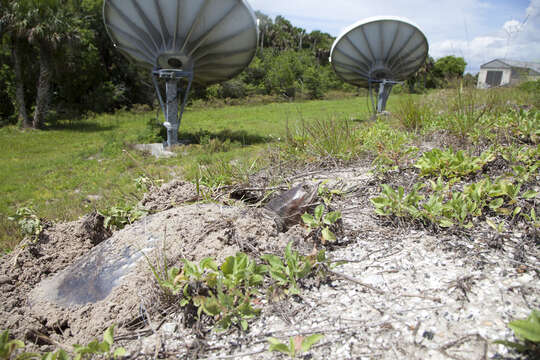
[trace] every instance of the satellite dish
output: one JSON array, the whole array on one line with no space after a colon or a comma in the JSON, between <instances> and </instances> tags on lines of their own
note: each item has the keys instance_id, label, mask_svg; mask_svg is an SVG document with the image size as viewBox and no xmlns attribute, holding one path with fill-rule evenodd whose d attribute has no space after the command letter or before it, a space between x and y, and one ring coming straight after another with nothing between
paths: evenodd
<instances>
[{"instance_id":1,"label":"satellite dish","mask_svg":"<svg viewBox=\"0 0 540 360\"><path fill-rule=\"evenodd\" d=\"M330 60L337 75L346 82L359 86L369 85L371 96L371 88L373 84L380 83L377 105L377 112L383 112L392 87L415 73L425 61L428 55L429 45L426 37L417 25L405 18L389 16L364 19L346 28L334 43L331 51Z\"/></svg>"},{"instance_id":2,"label":"satellite dish","mask_svg":"<svg viewBox=\"0 0 540 360\"><path fill-rule=\"evenodd\" d=\"M167 146L178 143L177 133L190 89L193 81L203 85L225 81L239 74L252 60L255 55L258 42L258 23L254 13L246 0L105 0L103 11L106 28L114 44L128 59L152 69L155 88L166 118L165 125L168 131ZM183 77L188 82L179 116L178 115L178 83ZM159 87L158 79L164 79L166 83L166 102L164 102Z\"/></svg>"}]
</instances>

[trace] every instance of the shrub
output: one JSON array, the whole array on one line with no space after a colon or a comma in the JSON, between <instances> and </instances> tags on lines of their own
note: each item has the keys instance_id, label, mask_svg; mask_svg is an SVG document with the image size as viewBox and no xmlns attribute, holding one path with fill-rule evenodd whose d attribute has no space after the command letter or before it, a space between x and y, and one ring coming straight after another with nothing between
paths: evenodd
<instances>
[{"instance_id":1,"label":"shrub","mask_svg":"<svg viewBox=\"0 0 540 360\"><path fill-rule=\"evenodd\" d=\"M326 87L324 83L324 80L321 75L319 68L315 67L309 67L304 74L304 83L308 93L310 99L319 99L323 98L326 91Z\"/></svg>"},{"instance_id":2,"label":"shrub","mask_svg":"<svg viewBox=\"0 0 540 360\"><path fill-rule=\"evenodd\" d=\"M528 81L523 83L519 85L519 89L530 93L537 94L537 96L540 96L540 80L535 80L537 81Z\"/></svg>"}]
</instances>

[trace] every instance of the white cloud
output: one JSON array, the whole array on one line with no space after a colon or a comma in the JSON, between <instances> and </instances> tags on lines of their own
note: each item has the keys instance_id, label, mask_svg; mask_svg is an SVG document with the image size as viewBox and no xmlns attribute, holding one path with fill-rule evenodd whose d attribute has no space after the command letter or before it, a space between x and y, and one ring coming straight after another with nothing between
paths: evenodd
<instances>
[{"instance_id":1,"label":"white cloud","mask_svg":"<svg viewBox=\"0 0 540 360\"><path fill-rule=\"evenodd\" d=\"M469 64L468 71L478 71L481 64L499 57L507 57L521 60L540 61L540 0L531 0L527 10L516 1L480 0L388 0L370 1L346 0L248 0L253 8L273 16L280 14L291 20L293 24L312 30L318 29L336 36L347 26L363 18L380 15L395 15L407 17L419 25L426 34L430 43L430 54L436 58L448 55L463 56Z\"/></svg>"},{"instance_id":2,"label":"white cloud","mask_svg":"<svg viewBox=\"0 0 540 360\"><path fill-rule=\"evenodd\" d=\"M505 58L529 61L540 61L540 0L532 0L529 6L523 14L525 21L521 21L513 19L507 21L497 30L492 35L484 36L476 36L469 42L458 39L439 41L432 45L432 54L442 55L456 53L455 49L459 49L469 64L469 71L478 71L481 64L485 63L496 58Z\"/></svg>"},{"instance_id":3,"label":"white cloud","mask_svg":"<svg viewBox=\"0 0 540 360\"><path fill-rule=\"evenodd\" d=\"M503 26L504 31L510 36L511 36L520 32L523 30L524 26L522 23L516 20L511 20L506 22L505 22Z\"/></svg>"}]
</instances>

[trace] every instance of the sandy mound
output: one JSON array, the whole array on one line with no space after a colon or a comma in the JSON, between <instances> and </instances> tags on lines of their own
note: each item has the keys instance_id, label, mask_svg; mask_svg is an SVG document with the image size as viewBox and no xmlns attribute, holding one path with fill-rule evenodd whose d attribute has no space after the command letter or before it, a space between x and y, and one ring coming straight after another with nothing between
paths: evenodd
<instances>
[{"instance_id":1,"label":"sandy mound","mask_svg":"<svg viewBox=\"0 0 540 360\"><path fill-rule=\"evenodd\" d=\"M146 193L140 203L140 206L146 210L153 212L157 212L167 210L184 203L194 202L198 200L197 190L195 185L191 183L179 180L175 180L163 185L159 188L150 189L150 191Z\"/></svg>"},{"instance_id":2,"label":"sandy mound","mask_svg":"<svg viewBox=\"0 0 540 360\"><path fill-rule=\"evenodd\" d=\"M4 296L9 295L10 304L2 309L7 319L17 303L28 303L15 311L26 318L24 324L11 320L8 327L28 336L34 332L40 332L55 340L65 343L84 343L101 334L103 330L112 324L118 324L120 328L139 321L142 306L152 314L159 300L151 270L148 261L158 268L163 268L165 253L168 265L179 264L182 257L195 262L206 257L212 257L220 261L240 251L255 255L266 253L279 253L286 246L289 235L277 233L274 220L268 213L260 209L221 206L214 204L181 206L147 217L116 233L112 237L93 248L90 240L78 246L71 239L65 238L63 242L56 240L56 245L64 244L63 249L47 247L51 242L38 245L41 257L34 257L25 251L19 257L18 263L28 270L15 279L11 279L2 286ZM24 283L24 292L16 291L11 284L18 281ZM74 224L67 224L64 237L74 230ZM56 267L47 269L41 265L45 260ZM2 268L3 273L10 272L6 262ZM36 285L26 301L26 295Z\"/></svg>"},{"instance_id":3,"label":"sandy mound","mask_svg":"<svg viewBox=\"0 0 540 360\"><path fill-rule=\"evenodd\" d=\"M0 258L0 318L5 320L3 328L8 328L17 336L32 338L32 330L42 330L42 325L27 318L27 309L21 305L26 303L28 294L36 284L50 276L66 268L96 245L110 236L109 232L103 228L103 218L96 213L92 213L77 221L68 223L56 224L45 229L36 244L25 241L9 255Z\"/></svg>"}]
</instances>

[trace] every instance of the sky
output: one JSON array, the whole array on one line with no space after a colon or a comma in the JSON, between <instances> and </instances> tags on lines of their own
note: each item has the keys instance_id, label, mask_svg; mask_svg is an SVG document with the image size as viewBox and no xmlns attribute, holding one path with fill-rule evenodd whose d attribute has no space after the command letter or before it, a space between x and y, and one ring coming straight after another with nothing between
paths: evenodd
<instances>
[{"instance_id":1,"label":"sky","mask_svg":"<svg viewBox=\"0 0 540 360\"><path fill-rule=\"evenodd\" d=\"M319 30L338 36L344 28L364 18L373 16L390 15L405 17L418 25L427 36L430 46L430 55L436 59L448 55L463 56L468 64L466 72L477 73L481 65L497 58L506 58L515 60L540 62L540 0L247 0L253 8L273 17L281 15L291 21L293 25L307 29L308 31Z\"/></svg>"}]
</instances>

